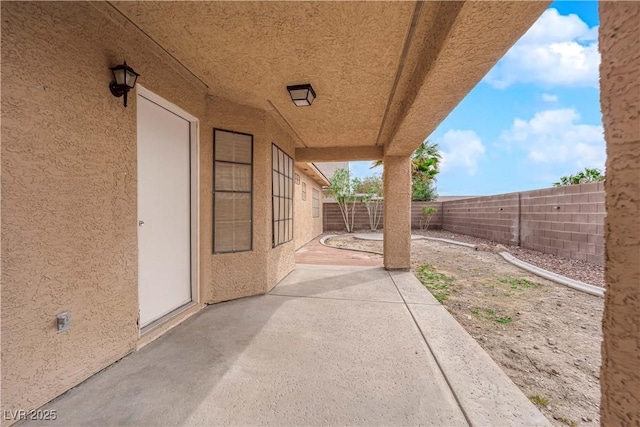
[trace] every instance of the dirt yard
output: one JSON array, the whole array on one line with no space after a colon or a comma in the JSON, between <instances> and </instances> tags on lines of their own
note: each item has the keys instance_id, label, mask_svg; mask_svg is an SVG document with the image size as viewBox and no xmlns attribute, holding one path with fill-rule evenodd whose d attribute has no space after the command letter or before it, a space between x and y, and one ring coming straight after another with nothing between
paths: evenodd
<instances>
[{"instance_id":1,"label":"dirt yard","mask_svg":"<svg viewBox=\"0 0 640 427\"><path fill-rule=\"evenodd\" d=\"M558 426L599 425L599 403L600 397L599 374L603 299L576 291L535 276L508 263L495 254L435 241L417 240L412 243L412 268L414 273L447 308L456 319L481 345L530 399L537 405L553 424ZM358 240L348 234L328 239L327 244L337 247L382 252L382 242Z\"/></svg>"}]
</instances>

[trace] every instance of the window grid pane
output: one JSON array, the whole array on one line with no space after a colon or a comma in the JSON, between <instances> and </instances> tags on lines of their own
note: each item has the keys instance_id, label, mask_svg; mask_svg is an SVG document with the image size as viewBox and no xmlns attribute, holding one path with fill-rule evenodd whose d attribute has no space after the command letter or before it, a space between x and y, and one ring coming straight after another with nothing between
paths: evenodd
<instances>
[{"instance_id":1,"label":"window grid pane","mask_svg":"<svg viewBox=\"0 0 640 427\"><path fill-rule=\"evenodd\" d=\"M293 202L294 180L294 163L292 158L274 144L272 145L272 203L273 223L272 232L273 248L293 239Z\"/></svg>"},{"instance_id":2,"label":"window grid pane","mask_svg":"<svg viewBox=\"0 0 640 427\"><path fill-rule=\"evenodd\" d=\"M214 181L213 198L213 253L220 253L239 252L252 250L252 246L253 188L252 182L253 172L253 135L214 129L213 160L214 167L213 174Z\"/></svg>"},{"instance_id":3,"label":"window grid pane","mask_svg":"<svg viewBox=\"0 0 640 427\"><path fill-rule=\"evenodd\" d=\"M319 191L315 189L312 189L312 217L316 218L320 216L319 207Z\"/></svg>"}]
</instances>

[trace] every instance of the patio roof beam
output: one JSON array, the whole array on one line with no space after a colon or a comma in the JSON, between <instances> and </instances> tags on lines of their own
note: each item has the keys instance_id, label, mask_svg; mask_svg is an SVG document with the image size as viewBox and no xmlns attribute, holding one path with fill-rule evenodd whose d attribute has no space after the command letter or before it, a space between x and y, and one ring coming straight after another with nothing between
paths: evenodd
<instances>
[{"instance_id":1,"label":"patio roof beam","mask_svg":"<svg viewBox=\"0 0 640 427\"><path fill-rule=\"evenodd\" d=\"M375 160L379 160L383 158L383 148L374 146L362 146L360 147L338 147L316 148L297 148L295 152L296 162L323 162L346 161Z\"/></svg>"},{"instance_id":2,"label":"patio roof beam","mask_svg":"<svg viewBox=\"0 0 640 427\"><path fill-rule=\"evenodd\" d=\"M443 2L437 10L423 9L420 22L427 22L435 16L438 25L415 29L413 46L409 46L409 57L420 58L413 63L405 65L403 75L399 76L398 88L393 95L389 115L380 132L377 145L385 147L385 155L396 156L410 155L421 142L429 136L446 117L508 50L531 26L549 5L551 1L511 2L481 2L467 1L462 4L458 2ZM428 44L425 39L434 41Z\"/></svg>"}]
</instances>

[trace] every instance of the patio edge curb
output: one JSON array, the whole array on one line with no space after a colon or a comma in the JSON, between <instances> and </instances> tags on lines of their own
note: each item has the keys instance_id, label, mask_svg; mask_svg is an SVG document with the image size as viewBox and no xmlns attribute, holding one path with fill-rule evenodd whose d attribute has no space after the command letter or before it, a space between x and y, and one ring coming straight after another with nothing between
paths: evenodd
<instances>
[{"instance_id":1,"label":"patio edge curb","mask_svg":"<svg viewBox=\"0 0 640 427\"><path fill-rule=\"evenodd\" d=\"M335 249L341 250L345 250L359 252L374 254L379 255L384 255L383 252L373 251L364 250L358 249L342 248L329 245L325 243L329 238L336 237L340 235L328 235L323 237L318 241L321 245Z\"/></svg>"},{"instance_id":2,"label":"patio edge curb","mask_svg":"<svg viewBox=\"0 0 640 427\"><path fill-rule=\"evenodd\" d=\"M422 236L422 239L426 240L430 240L443 242L461 246L470 248L476 250L477 250L477 246L473 244L448 239L432 237L424 236Z\"/></svg>"},{"instance_id":3,"label":"patio edge curb","mask_svg":"<svg viewBox=\"0 0 640 427\"><path fill-rule=\"evenodd\" d=\"M584 292L595 296L604 297L605 289L594 285L592 285L563 276L528 263L517 258L508 252L500 252L499 255L508 262L518 267L544 278L582 292Z\"/></svg>"},{"instance_id":4,"label":"patio edge curb","mask_svg":"<svg viewBox=\"0 0 640 427\"><path fill-rule=\"evenodd\" d=\"M604 297L605 289L600 287L575 280L541 268L521 260L512 255L511 253L502 251L498 254L506 261L518 267L543 278L579 291L595 296ZM321 238L319 242L324 246L340 250L354 251L379 255L383 255L383 252L363 250L359 249L342 248L329 245L324 242L330 238L340 236L338 235L328 235ZM472 244L448 239L437 238L425 236L421 236L421 238L415 240L433 240L465 247L477 250L477 246Z\"/></svg>"},{"instance_id":5,"label":"patio edge curb","mask_svg":"<svg viewBox=\"0 0 640 427\"><path fill-rule=\"evenodd\" d=\"M400 273L388 272L402 298L408 311L449 387L449 388L470 426L502 425L550 426L549 421L496 362L442 304L437 301L411 272Z\"/></svg>"}]
</instances>

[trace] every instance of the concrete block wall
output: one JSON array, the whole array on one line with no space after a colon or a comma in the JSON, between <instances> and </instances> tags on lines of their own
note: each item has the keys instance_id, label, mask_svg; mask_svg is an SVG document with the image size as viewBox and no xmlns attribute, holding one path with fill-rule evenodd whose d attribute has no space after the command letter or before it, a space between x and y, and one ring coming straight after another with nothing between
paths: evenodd
<instances>
[{"instance_id":1,"label":"concrete block wall","mask_svg":"<svg viewBox=\"0 0 640 427\"><path fill-rule=\"evenodd\" d=\"M511 193L501 195L464 199L456 201L444 202L442 207L443 217L443 229L454 232L492 240L500 243L518 245L518 239L519 197L518 193Z\"/></svg>"},{"instance_id":2,"label":"concrete block wall","mask_svg":"<svg viewBox=\"0 0 640 427\"><path fill-rule=\"evenodd\" d=\"M604 182L561 187L452 201L443 203L443 229L463 234L484 238L505 244L516 245L570 259L584 260L600 265L604 265L604 223L605 215L604 192Z\"/></svg>"},{"instance_id":3,"label":"concrete block wall","mask_svg":"<svg viewBox=\"0 0 640 427\"><path fill-rule=\"evenodd\" d=\"M333 202L325 202L323 205L324 225L323 226L324 232L341 231L345 230L344 222L337 203ZM429 229L437 229L442 227L442 203L434 202L412 202L411 214L412 228L417 230L420 225L420 219L422 212L422 206L429 205L439 210L431 220L429 224ZM360 203L356 204L355 222L355 230L370 229L368 212L364 204ZM381 231L383 222L383 210L382 208L380 214L381 218L379 228Z\"/></svg>"},{"instance_id":4,"label":"concrete block wall","mask_svg":"<svg viewBox=\"0 0 640 427\"><path fill-rule=\"evenodd\" d=\"M545 189L521 193L521 246L527 248L560 256L566 258L587 261L604 266L604 233L605 205L604 182Z\"/></svg>"},{"instance_id":5,"label":"concrete block wall","mask_svg":"<svg viewBox=\"0 0 640 427\"><path fill-rule=\"evenodd\" d=\"M413 201L411 209L411 221L412 229L420 229L420 221L422 214L422 206L429 206L437 209L437 212L434 213L429 223L429 229L438 229L442 228L443 218L443 214L442 203L436 202L421 202Z\"/></svg>"},{"instance_id":6,"label":"concrete block wall","mask_svg":"<svg viewBox=\"0 0 640 427\"><path fill-rule=\"evenodd\" d=\"M503 244L514 245L556 255L564 258L588 261L595 264L604 265L604 222L605 218L604 183L601 182L482 197L470 198L439 203L435 202L413 202L412 207L412 228L419 228L422 205L426 204L439 209L429 225L431 229L442 229L458 233L487 239ZM337 203L324 203L324 232L344 231L345 227ZM356 212L355 229L369 229L368 215L364 205L358 204Z\"/></svg>"},{"instance_id":7,"label":"concrete block wall","mask_svg":"<svg viewBox=\"0 0 640 427\"><path fill-rule=\"evenodd\" d=\"M325 202L323 205L323 220L324 218L323 228L324 232L339 231L345 231L344 221L338 205L336 202ZM356 230L361 229L370 229L368 213L364 205L360 203L356 205L354 225ZM381 218L380 223L380 228L382 228L383 220L382 208L380 214Z\"/></svg>"}]
</instances>

